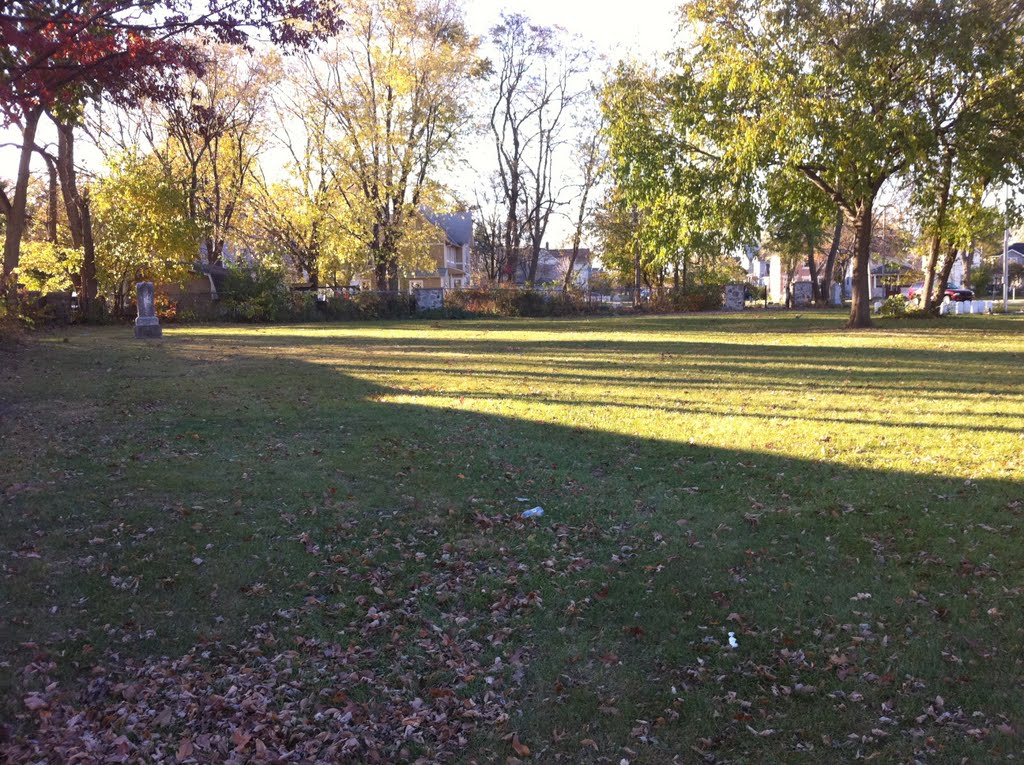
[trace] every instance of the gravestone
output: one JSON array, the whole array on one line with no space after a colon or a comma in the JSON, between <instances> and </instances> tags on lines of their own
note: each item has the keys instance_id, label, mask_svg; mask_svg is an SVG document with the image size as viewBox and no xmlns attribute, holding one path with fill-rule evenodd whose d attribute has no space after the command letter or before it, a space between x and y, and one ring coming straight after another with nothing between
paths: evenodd
<instances>
[{"instance_id":1,"label":"gravestone","mask_svg":"<svg viewBox=\"0 0 1024 765\"><path fill-rule=\"evenodd\" d=\"M813 292L811 281L799 281L793 283L792 287L793 293L793 308L805 308L811 305Z\"/></svg>"},{"instance_id":2,"label":"gravestone","mask_svg":"<svg viewBox=\"0 0 1024 765\"><path fill-rule=\"evenodd\" d=\"M416 288L414 291L417 312L431 310L437 310L443 308L443 302L444 290L441 288Z\"/></svg>"},{"instance_id":3,"label":"gravestone","mask_svg":"<svg viewBox=\"0 0 1024 765\"><path fill-rule=\"evenodd\" d=\"M150 282L141 282L136 284L137 294L138 317L135 322L134 334L136 339L156 339L162 337L162 330L155 312L154 293L154 284Z\"/></svg>"},{"instance_id":4,"label":"gravestone","mask_svg":"<svg viewBox=\"0 0 1024 765\"><path fill-rule=\"evenodd\" d=\"M731 311L742 311L745 307L746 286L742 284L731 284L724 287L724 310Z\"/></svg>"}]
</instances>

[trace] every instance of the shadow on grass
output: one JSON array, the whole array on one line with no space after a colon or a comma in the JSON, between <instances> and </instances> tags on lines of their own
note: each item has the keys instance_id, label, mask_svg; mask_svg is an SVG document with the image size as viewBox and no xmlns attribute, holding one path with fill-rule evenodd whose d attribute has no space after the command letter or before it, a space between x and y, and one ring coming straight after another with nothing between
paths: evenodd
<instances>
[{"instance_id":1,"label":"shadow on grass","mask_svg":"<svg viewBox=\"0 0 1024 765\"><path fill-rule=\"evenodd\" d=\"M733 761L776 761L799 750L807 763L876 752L886 762L940 750L981 759L1012 745L993 731L1010 709L1007 725L1019 725L1020 617L1020 482L942 478L790 458L747 449L690 445L684 432L640 438L453 409L381 402L399 391L299 357L274 358L267 342L242 334L145 348L89 344L52 347L35 378L35 398L19 396L2 453L13 483L31 485L5 496L4 657L16 670L37 650L63 664L69 678L88 674L94 655L180 653L202 638L231 642L285 610L304 614L289 627L300 635L378 647L396 672L406 657L394 647L425 629L440 628L454 640L506 658L520 647L530 655L514 727L540 757L586 758L591 747L639 762L663 762L691 750ZM389 345L395 372L404 371L404 352L432 353L443 370L447 357L493 353L487 342L399 340ZM551 353L636 352L637 344L561 342L516 344L522 361ZM368 608L393 613L413 592L419 611L388 634L366 634L360 625ZM771 370L772 380L835 380L827 353L799 351L811 369ZM915 378L924 389L961 390L955 374L932 357ZM47 399L65 402L60 440L27 419ZM481 528L481 521L520 513L519 496L547 509L540 522ZM882 367L899 352L843 348L842 363ZM702 346L726 376L757 372L727 349ZM97 350L111 356L120 373L86 387L73 379L94 370ZM461 565L467 585L459 590L432 589L430 579ZM936 696L966 715L941 722L924 712ZM505 761L503 743L481 731L479 755ZM493 604L533 592L539 605L508 613ZM977 353L970 359L1008 367L1017 354ZM687 343L652 343L654 352L693 353ZM792 360L794 348L772 349L758 363ZM548 372L523 372L523 385L557 382ZM445 684L447 669L426 665L431 684ZM68 379L48 379L41 369L57 363ZM740 650L726 648L727 632L738 634ZM297 344L321 342L275 333ZM169 374L151 378L154 363Z\"/></svg>"}]
</instances>

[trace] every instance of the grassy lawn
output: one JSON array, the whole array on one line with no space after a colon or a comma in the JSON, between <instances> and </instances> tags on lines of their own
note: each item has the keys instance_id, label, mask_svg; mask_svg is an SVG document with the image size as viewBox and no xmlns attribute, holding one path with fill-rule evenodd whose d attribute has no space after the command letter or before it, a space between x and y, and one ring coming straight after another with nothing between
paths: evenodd
<instances>
[{"instance_id":1,"label":"grassy lawn","mask_svg":"<svg viewBox=\"0 0 1024 765\"><path fill-rule=\"evenodd\" d=\"M884 323L871 331L844 332L839 314L763 314L558 320L411 322L318 326L166 328L162 342L136 343L129 328L93 328L37 337L30 348L0 358L0 711L0 760L18 762L271 762L814 763L981 763L1020 760L1024 727L1024 481L1024 318L988 317ZM535 504L546 511L538 520L518 517Z\"/></svg>"}]
</instances>

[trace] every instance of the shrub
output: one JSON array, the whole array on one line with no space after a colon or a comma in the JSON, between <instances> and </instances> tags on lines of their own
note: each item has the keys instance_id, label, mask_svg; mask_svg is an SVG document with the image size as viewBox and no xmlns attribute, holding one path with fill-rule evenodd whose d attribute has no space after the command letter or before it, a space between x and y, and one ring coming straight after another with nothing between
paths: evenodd
<instances>
[{"instance_id":1,"label":"shrub","mask_svg":"<svg viewBox=\"0 0 1024 765\"><path fill-rule=\"evenodd\" d=\"M220 318L232 321L253 322L271 322L284 320L290 318L291 309L289 292L284 282L282 273L278 270L261 266L251 270L231 268L225 280L219 305Z\"/></svg>"},{"instance_id":2,"label":"shrub","mask_svg":"<svg viewBox=\"0 0 1024 765\"><path fill-rule=\"evenodd\" d=\"M904 295L893 295L886 299L882 304L879 311L879 315L885 317L903 317L907 315L908 311L908 302Z\"/></svg>"},{"instance_id":3,"label":"shrub","mask_svg":"<svg viewBox=\"0 0 1024 765\"><path fill-rule=\"evenodd\" d=\"M640 310L652 313L692 312L708 311L720 309L723 304L723 288L716 285L694 286L654 294L647 302L641 304Z\"/></svg>"},{"instance_id":4,"label":"shrub","mask_svg":"<svg viewBox=\"0 0 1024 765\"><path fill-rule=\"evenodd\" d=\"M359 318L373 319L394 318L406 318L415 314L416 305L414 296L406 293L366 291L357 293L353 296L352 301L357 307Z\"/></svg>"}]
</instances>

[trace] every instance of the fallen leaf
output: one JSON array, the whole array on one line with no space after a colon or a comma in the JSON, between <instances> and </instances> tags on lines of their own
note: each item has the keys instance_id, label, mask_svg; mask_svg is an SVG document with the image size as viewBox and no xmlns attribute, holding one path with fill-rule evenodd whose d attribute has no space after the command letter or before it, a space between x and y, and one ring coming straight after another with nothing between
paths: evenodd
<instances>
[{"instance_id":1,"label":"fallen leaf","mask_svg":"<svg viewBox=\"0 0 1024 765\"><path fill-rule=\"evenodd\" d=\"M522 757L527 757L530 753L530 748L519 741L518 734L513 734L511 745L516 754Z\"/></svg>"},{"instance_id":2,"label":"fallen leaf","mask_svg":"<svg viewBox=\"0 0 1024 765\"><path fill-rule=\"evenodd\" d=\"M177 751L176 756L179 761L183 760L191 756L193 752L193 745L191 740L187 738L181 740Z\"/></svg>"},{"instance_id":3,"label":"fallen leaf","mask_svg":"<svg viewBox=\"0 0 1024 765\"><path fill-rule=\"evenodd\" d=\"M44 709L48 707L47 701L37 695L33 694L28 696L24 699L24 703L27 708L32 711L36 711L40 709Z\"/></svg>"}]
</instances>

